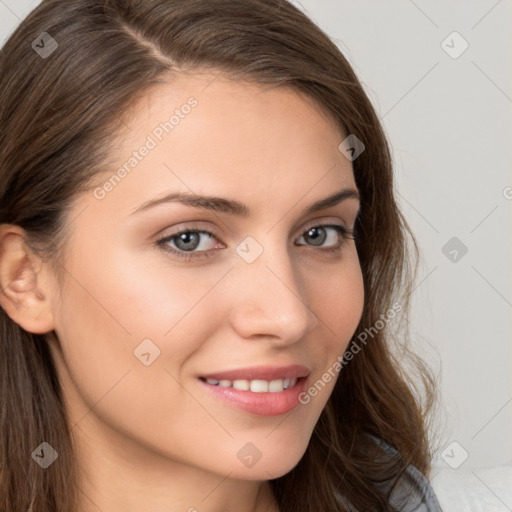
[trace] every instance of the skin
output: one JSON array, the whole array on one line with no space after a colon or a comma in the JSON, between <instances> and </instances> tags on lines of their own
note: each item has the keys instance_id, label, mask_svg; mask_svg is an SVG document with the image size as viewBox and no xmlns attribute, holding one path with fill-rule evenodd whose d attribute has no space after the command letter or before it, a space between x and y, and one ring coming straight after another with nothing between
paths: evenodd
<instances>
[{"instance_id":1,"label":"skin","mask_svg":"<svg viewBox=\"0 0 512 512\"><path fill-rule=\"evenodd\" d=\"M2 306L14 320L31 333L56 331L50 342L77 446L81 480L82 511L185 511L214 512L277 510L267 481L290 472L304 454L315 425L333 389L334 379L306 405L298 405L290 414L261 417L228 405L207 394L197 377L202 374L256 365L304 364L311 369L307 387L323 376L346 348L362 314L364 294L362 276L354 241L327 229L323 248L313 245L304 235L311 226L330 222L353 228L360 203L355 198L306 217L305 207L346 187L356 189L351 162L337 150L345 135L310 100L287 88L268 88L207 73L182 74L149 91L126 118L123 133L113 155L114 164L97 180L100 187L146 140L148 135L193 95L198 105L119 183L100 200L91 191L78 197L69 216L71 220L63 285L59 286L49 267L27 250L20 227L3 225L0 230L1 252ZM167 192L191 192L240 200L252 210L247 219L170 202L130 216L139 205ZM200 248L210 255L188 261L168 253L156 241L186 227L213 231L215 239L202 235ZM160 349L160 356L146 367L134 355L134 350L147 337ZM251 235L264 250L251 264L237 255L236 246ZM263 456L253 467L245 467L236 454L247 442L253 443ZM343 242L338 255L325 249ZM177 250L176 241L166 243Z\"/></svg>"}]
</instances>

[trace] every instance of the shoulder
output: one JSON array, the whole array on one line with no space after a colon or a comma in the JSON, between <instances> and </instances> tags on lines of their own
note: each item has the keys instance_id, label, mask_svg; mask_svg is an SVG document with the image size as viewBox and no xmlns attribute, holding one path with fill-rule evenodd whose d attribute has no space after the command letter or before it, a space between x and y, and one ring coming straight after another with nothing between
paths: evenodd
<instances>
[{"instance_id":1,"label":"shoulder","mask_svg":"<svg viewBox=\"0 0 512 512\"><path fill-rule=\"evenodd\" d=\"M405 472L395 486L390 496L390 504L401 512L442 512L441 508L431 485L427 477L414 466L409 465ZM380 439L375 439L378 444L387 452L391 455L397 454L396 450Z\"/></svg>"},{"instance_id":2,"label":"shoulder","mask_svg":"<svg viewBox=\"0 0 512 512\"><path fill-rule=\"evenodd\" d=\"M392 509L398 512L443 512L431 485L426 476L410 464L400 478L393 487L388 502ZM392 457L398 454L397 450L378 438L370 436L382 449ZM352 512L360 512L351 505L337 490L335 494L339 502ZM379 486L384 493L389 489L389 481Z\"/></svg>"}]
</instances>

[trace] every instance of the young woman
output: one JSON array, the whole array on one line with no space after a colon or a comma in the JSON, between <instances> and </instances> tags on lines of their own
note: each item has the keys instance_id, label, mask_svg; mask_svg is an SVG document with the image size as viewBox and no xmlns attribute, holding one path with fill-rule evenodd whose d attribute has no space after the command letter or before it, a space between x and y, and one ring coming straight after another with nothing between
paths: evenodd
<instances>
[{"instance_id":1,"label":"young woman","mask_svg":"<svg viewBox=\"0 0 512 512\"><path fill-rule=\"evenodd\" d=\"M397 325L405 322L413 274L407 247L416 248L395 201L390 153L380 122L349 64L329 38L300 11L284 0L44 0L22 23L2 48L0 67L0 282L1 364L0 506L1 512L236 511L326 511L440 510L428 482L430 454L426 417L434 392L431 376L419 359L391 350ZM409 380L403 368L412 359L421 379Z\"/></svg>"}]
</instances>

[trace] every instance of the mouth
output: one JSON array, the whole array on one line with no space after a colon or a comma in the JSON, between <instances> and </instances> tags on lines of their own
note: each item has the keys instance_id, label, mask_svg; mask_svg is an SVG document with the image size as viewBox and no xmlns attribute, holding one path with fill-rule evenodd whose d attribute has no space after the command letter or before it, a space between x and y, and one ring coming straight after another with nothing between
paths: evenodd
<instances>
[{"instance_id":1,"label":"mouth","mask_svg":"<svg viewBox=\"0 0 512 512\"><path fill-rule=\"evenodd\" d=\"M198 378L205 390L212 396L228 405L233 406L246 412L261 416L272 416L287 413L299 405L299 395L304 390L306 382L311 370L305 366L297 365L293 365L285 367L256 367L215 373L204 375Z\"/></svg>"},{"instance_id":2,"label":"mouth","mask_svg":"<svg viewBox=\"0 0 512 512\"><path fill-rule=\"evenodd\" d=\"M231 381L232 380L222 379L222 380L200 377L200 380L210 385L226 388L230 388L242 391L249 391L255 393L264 393L271 392L269 393L281 392L293 387L297 382L299 378L288 378L272 380L271 381L259 379L249 380L239 379Z\"/></svg>"}]
</instances>

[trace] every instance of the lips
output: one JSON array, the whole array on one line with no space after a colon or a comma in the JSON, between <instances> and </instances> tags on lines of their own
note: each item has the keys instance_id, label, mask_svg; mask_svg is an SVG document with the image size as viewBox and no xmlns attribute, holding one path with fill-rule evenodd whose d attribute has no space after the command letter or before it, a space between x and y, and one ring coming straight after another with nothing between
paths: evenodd
<instances>
[{"instance_id":1,"label":"lips","mask_svg":"<svg viewBox=\"0 0 512 512\"><path fill-rule=\"evenodd\" d=\"M308 377L312 371L307 367L302 365L289 365L287 366L257 366L232 370L215 372L199 376L198 381L203 390L215 399L250 414L261 416L274 416L288 413L300 404L298 397L304 391Z\"/></svg>"}]
</instances>

